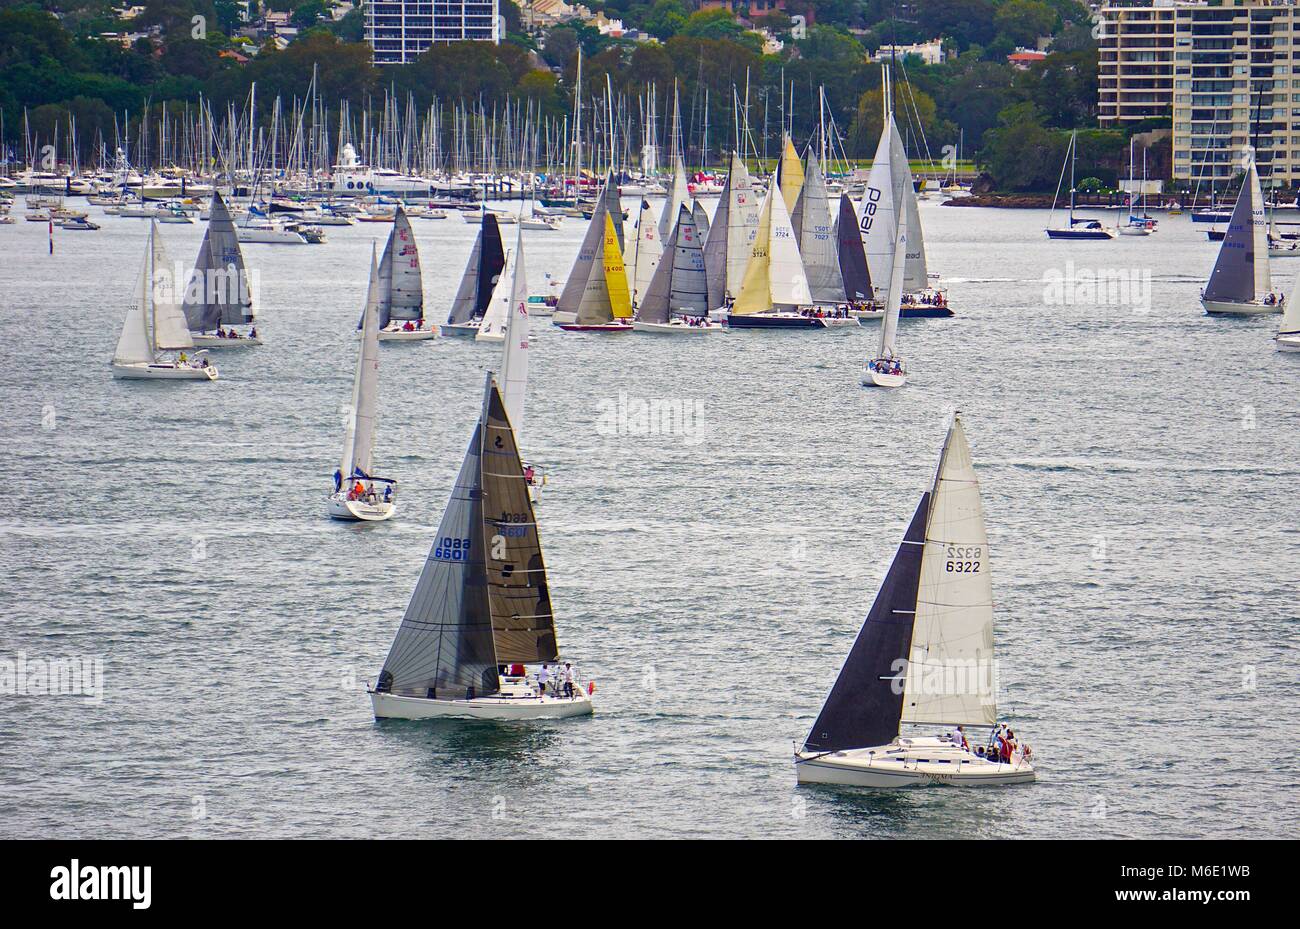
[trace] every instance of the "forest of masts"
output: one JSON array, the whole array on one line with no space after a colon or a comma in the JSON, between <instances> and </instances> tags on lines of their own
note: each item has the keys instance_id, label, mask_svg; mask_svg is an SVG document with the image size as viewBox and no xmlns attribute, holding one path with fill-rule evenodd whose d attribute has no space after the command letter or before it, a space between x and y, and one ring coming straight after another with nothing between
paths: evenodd
<instances>
[{"instance_id":1,"label":"forest of masts","mask_svg":"<svg viewBox=\"0 0 1300 929\"><path fill-rule=\"evenodd\" d=\"M614 93L609 85L580 99L570 115L545 115L536 100L518 98L492 105L435 102L419 111L411 94L402 100L393 90L359 104L343 99L331 107L316 92L315 75L306 97L261 99L254 84L243 103L214 111L210 101L160 103L138 114L115 114L111 130L97 128L90 139L80 137L74 116L40 135L24 116L21 139L0 149L0 176L27 169L67 172L174 169L209 178L328 176L347 143L367 165L413 175L575 175L581 171L655 174L672 168L672 158L679 153L689 171L725 168L734 149L754 168L770 165L794 124L794 87L751 100L749 86L732 86L730 126L710 126L708 87L690 101L684 114L678 88L650 88L633 98ZM819 114L808 137L798 141L815 147L828 173L845 167L843 140L822 92L818 91Z\"/></svg>"}]
</instances>

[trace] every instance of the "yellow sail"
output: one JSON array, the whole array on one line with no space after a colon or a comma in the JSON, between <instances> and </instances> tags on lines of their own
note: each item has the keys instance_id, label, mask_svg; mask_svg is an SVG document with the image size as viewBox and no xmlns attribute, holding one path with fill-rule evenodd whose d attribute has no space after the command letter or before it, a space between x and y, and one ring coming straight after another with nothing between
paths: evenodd
<instances>
[{"instance_id":1,"label":"yellow sail","mask_svg":"<svg viewBox=\"0 0 1300 929\"><path fill-rule=\"evenodd\" d=\"M769 191L760 210L758 226L752 246L750 258L746 266L739 293L730 312L737 315L745 315L772 310L770 279L770 248L772 197L779 195L774 184L769 187Z\"/></svg>"},{"instance_id":2,"label":"yellow sail","mask_svg":"<svg viewBox=\"0 0 1300 929\"><path fill-rule=\"evenodd\" d=\"M786 135L785 140L785 145L780 164L780 190L788 212L792 214L803 187L805 177L803 167L790 137Z\"/></svg>"},{"instance_id":3,"label":"yellow sail","mask_svg":"<svg viewBox=\"0 0 1300 929\"><path fill-rule=\"evenodd\" d=\"M603 252L603 264L606 284L612 315L614 319L631 318L633 314L624 263L612 217L607 211L605 217L605 230Z\"/></svg>"}]
</instances>

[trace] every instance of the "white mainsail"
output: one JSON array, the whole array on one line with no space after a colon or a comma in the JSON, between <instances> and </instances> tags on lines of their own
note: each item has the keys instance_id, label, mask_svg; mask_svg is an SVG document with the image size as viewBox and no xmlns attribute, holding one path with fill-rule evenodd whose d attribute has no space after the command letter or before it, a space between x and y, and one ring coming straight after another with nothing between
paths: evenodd
<instances>
[{"instance_id":1,"label":"white mainsail","mask_svg":"<svg viewBox=\"0 0 1300 929\"><path fill-rule=\"evenodd\" d=\"M194 344L184 313L178 301L177 282L170 277L171 268L161 236L156 234L156 222L151 220L150 239L153 257L151 310L152 348L155 354L159 351L193 348Z\"/></svg>"},{"instance_id":2,"label":"white mainsail","mask_svg":"<svg viewBox=\"0 0 1300 929\"><path fill-rule=\"evenodd\" d=\"M810 148L803 187L791 217L813 302L820 304L835 304L845 300L837 253L837 244L829 209L829 201L821 166Z\"/></svg>"},{"instance_id":3,"label":"white mainsail","mask_svg":"<svg viewBox=\"0 0 1300 929\"><path fill-rule=\"evenodd\" d=\"M528 291L523 246L522 227L517 232L517 242L513 255L508 258L509 267L503 274L497 290L508 288L510 304L505 334L501 382L503 403L517 442L522 430L528 369L529 335L530 318L527 313Z\"/></svg>"},{"instance_id":4,"label":"white mainsail","mask_svg":"<svg viewBox=\"0 0 1300 929\"><path fill-rule=\"evenodd\" d=\"M877 357L887 359L897 359L896 348L897 327L900 315L906 250L908 245L908 236L909 228L906 211L899 216L899 224L895 235L896 242L887 295L886 310L882 323L880 341Z\"/></svg>"},{"instance_id":5,"label":"white mainsail","mask_svg":"<svg viewBox=\"0 0 1300 929\"><path fill-rule=\"evenodd\" d=\"M992 593L988 561L988 538L982 510L979 486L961 420L955 416L942 452L933 487L925 535L915 620L904 692L903 722L931 724L995 725L997 719Z\"/></svg>"},{"instance_id":6,"label":"white mainsail","mask_svg":"<svg viewBox=\"0 0 1300 929\"><path fill-rule=\"evenodd\" d=\"M683 161L680 155L674 155L674 173L669 185L664 208L659 221L659 236L661 241L666 240L676 222L678 211L681 205L688 202L689 192Z\"/></svg>"},{"instance_id":7,"label":"white mainsail","mask_svg":"<svg viewBox=\"0 0 1300 929\"><path fill-rule=\"evenodd\" d=\"M797 241L783 195L773 197L769 196L771 215L769 230L769 284L773 306L782 305L791 307L812 304L812 297ZM774 178L771 188L778 188Z\"/></svg>"},{"instance_id":8,"label":"white mainsail","mask_svg":"<svg viewBox=\"0 0 1300 929\"><path fill-rule=\"evenodd\" d=\"M421 320L423 316L423 294L421 266L413 230L404 210L398 205L391 231L380 264L381 289L379 311L380 328L385 327L390 319L407 320Z\"/></svg>"},{"instance_id":9,"label":"white mainsail","mask_svg":"<svg viewBox=\"0 0 1300 929\"><path fill-rule=\"evenodd\" d=\"M353 396L346 427L344 446L340 470L345 481L359 471L367 476L371 474L377 399L379 352L378 346L379 312L382 286L374 246L372 242L372 262L366 304L362 319L362 338L354 380Z\"/></svg>"},{"instance_id":10,"label":"white mainsail","mask_svg":"<svg viewBox=\"0 0 1300 929\"><path fill-rule=\"evenodd\" d=\"M729 193L726 238L726 292L734 296L739 292L758 227L758 205L753 192L751 178L743 161L733 151L731 167L732 174L728 178Z\"/></svg>"},{"instance_id":11,"label":"white mainsail","mask_svg":"<svg viewBox=\"0 0 1300 929\"><path fill-rule=\"evenodd\" d=\"M514 259L511 253L507 252L505 258L505 265L497 280L484 312L479 328L475 335L475 341L495 340L504 337L509 320L512 302L511 276Z\"/></svg>"}]
</instances>

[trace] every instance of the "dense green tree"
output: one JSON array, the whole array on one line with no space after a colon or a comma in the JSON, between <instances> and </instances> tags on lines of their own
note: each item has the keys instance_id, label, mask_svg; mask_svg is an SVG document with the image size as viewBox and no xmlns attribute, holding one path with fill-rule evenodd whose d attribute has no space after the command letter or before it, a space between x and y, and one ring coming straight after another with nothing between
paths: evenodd
<instances>
[{"instance_id":1,"label":"dense green tree","mask_svg":"<svg viewBox=\"0 0 1300 929\"><path fill-rule=\"evenodd\" d=\"M1018 46L1033 47L1037 37L1050 35L1058 20L1057 12L1040 0L1004 0L994 17L994 22L999 31Z\"/></svg>"}]
</instances>

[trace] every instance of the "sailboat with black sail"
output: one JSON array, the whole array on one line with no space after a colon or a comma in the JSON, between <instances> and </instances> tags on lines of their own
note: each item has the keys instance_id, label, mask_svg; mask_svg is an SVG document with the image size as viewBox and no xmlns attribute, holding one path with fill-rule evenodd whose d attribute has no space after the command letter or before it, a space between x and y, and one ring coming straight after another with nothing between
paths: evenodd
<instances>
[{"instance_id":1,"label":"sailboat with black sail","mask_svg":"<svg viewBox=\"0 0 1300 929\"><path fill-rule=\"evenodd\" d=\"M261 345L262 341L255 328L251 288L233 220L220 193L214 190L210 208L210 218L183 298L182 307L194 345L207 348L235 348ZM247 333L236 327L251 326Z\"/></svg>"},{"instance_id":2,"label":"sailboat with black sail","mask_svg":"<svg viewBox=\"0 0 1300 929\"><path fill-rule=\"evenodd\" d=\"M1015 742L1009 730L989 751L972 741L977 726L997 732L998 721L993 626L992 588L988 568L988 541L978 483L960 416L955 416L946 436L932 486L922 495L868 615L821 710L794 759L798 782L881 788L938 784L978 786L1024 783L1036 779L1029 747ZM903 726L948 727L947 736L904 735Z\"/></svg>"},{"instance_id":3,"label":"sailboat with black sail","mask_svg":"<svg viewBox=\"0 0 1300 929\"><path fill-rule=\"evenodd\" d=\"M476 338L498 279L505 264L505 257L499 228L495 215L484 212L481 225L446 322L441 327L441 334L445 337L451 336Z\"/></svg>"},{"instance_id":4,"label":"sailboat with black sail","mask_svg":"<svg viewBox=\"0 0 1300 929\"><path fill-rule=\"evenodd\" d=\"M1273 293L1269 259L1267 223L1261 187L1253 157L1247 168L1244 180L1208 281L1201 295L1201 302L1206 314L1240 316L1282 313L1285 300L1283 296Z\"/></svg>"},{"instance_id":5,"label":"sailboat with black sail","mask_svg":"<svg viewBox=\"0 0 1300 929\"><path fill-rule=\"evenodd\" d=\"M584 689L570 663L561 660L546 572L537 527L514 434L500 390L491 372L487 373L481 412L439 529L387 657L370 695L375 718L423 719L449 717L507 720L571 717L592 713L591 687Z\"/></svg>"}]
</instances>

